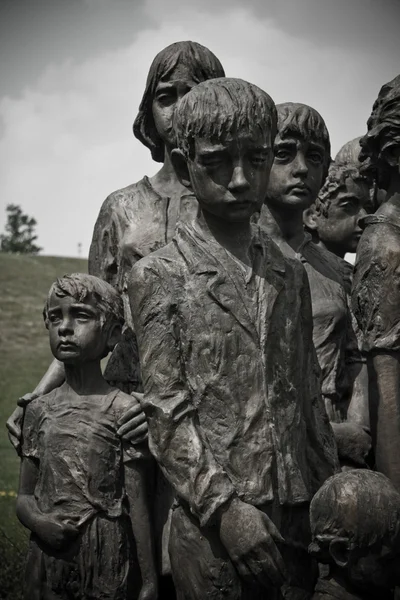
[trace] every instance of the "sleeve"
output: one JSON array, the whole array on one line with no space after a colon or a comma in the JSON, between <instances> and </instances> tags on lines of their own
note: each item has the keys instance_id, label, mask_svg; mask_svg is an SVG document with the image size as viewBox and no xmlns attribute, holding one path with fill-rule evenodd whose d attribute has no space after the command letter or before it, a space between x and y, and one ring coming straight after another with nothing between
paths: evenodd
<instances>
[{"instance_id":1,"label":"sleeve","mask_svg":"<svg viewBox=\"0 0 400 600\"><path fill-rule=\"evenodd\" d=\"M38 434L40 411L42 399L35 399L26 406L24 412L22 434L22 456L25 458L39 459L39 447L38 443L39 439L39 432Z\"/></svg>"},{"instance_id":2,"label":"sleeve","mask_svg":"<svg viewBox=\"0 0 400 600\"><path fill-rule=\"evenodd\" d=\"M101 278L116 288L119 280L120 260L119 250L122 233L121 221L119 215L118 203L113 194L107 198L103 204L95 224L89 254L89 259L88 270L91 275Z\"/></svg>"},{"instance_id":3,"label":"sleeve","mask_svg":"<svg viewBox=\"0 0 400 600\"><path fill-rule=\"evenodd\" d=\"M152 262L145 259L136 264L132 270L128 288L133 318L138 341L144 389L144 409L148 418L149 434L149 447L165 476L181 499L188 503L193 514L199 519L202 527L209 523L218 507L225 503L235 492L229 477L217 463L210 449L204 432L201 427L185 380L183 358L181 350L180 328L177 316L178 304L174 294L177 284L171 272L176 264L156 262L153 257Z\"/></svg>"},{"instance_id":4,"label":"sleeve","mask_svg":"<svg viewBox=\"0 0 400 600\"><path fill-rule=\"evenodd\" d=\"M352 295L352 308L362 334L363 348L366 352L375 351L383 351L396 352L400 351L400 240L386 227L382 225L375 225L365 231L359 245L354 275Z\"/></svg>"}]
</instances>

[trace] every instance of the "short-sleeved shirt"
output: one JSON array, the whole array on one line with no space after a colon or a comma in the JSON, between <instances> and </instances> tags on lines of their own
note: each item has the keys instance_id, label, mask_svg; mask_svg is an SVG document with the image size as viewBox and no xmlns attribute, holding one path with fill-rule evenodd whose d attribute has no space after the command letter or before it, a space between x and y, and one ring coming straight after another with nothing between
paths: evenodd
<instances>
[{"instance_id":1,"label":"short-sleeved shirt","mask_svg":"<svg viewBox=\"0 0 400 600\"><path fill-rule=\"evenodd\" d=\"M355 266L352 299L353 310L363 334L363 348L366 352L375 351L387 351L396 352L400 351L400 219L393 215L383 214L368 215L363 219L364 231L357 250L357 258Z\"/></svg>"},{"instance_id":2,"label":"short-sleeved shirt","mask_svg":"<svg viewBox=\"0 0 400 600\"><path fill-rule=\"evenodd\" d=\"M80 525L100 511L111 518L117 518L123 514L125 495L123 471L124 463L145 458L148 452L146 447L134 447L130 442L122 442L116 433L118 428L117 422L121 415L132 405L133 398L114 388L105 396L78 396L64 383L61 387L54 390L45 396L32 401L27 407L24 417L22 455L39 461L39 473L35 494L39 510L45 513L56 512L65 517L78 517Z\"/></svg>"}]
</instances>

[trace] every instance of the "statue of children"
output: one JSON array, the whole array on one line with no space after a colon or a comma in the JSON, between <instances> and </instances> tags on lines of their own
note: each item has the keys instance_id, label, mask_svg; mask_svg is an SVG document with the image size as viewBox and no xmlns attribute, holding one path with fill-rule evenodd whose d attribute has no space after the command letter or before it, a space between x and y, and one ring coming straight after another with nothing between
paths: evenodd
<instances>
[{"instance_id":1,"label":"statue of children","mask_svg":"<svg viewBox=\"0 0 400 600\"><path fill-rule=\"evenodd\" d=\"M142 600L156 600L157 584L147 491L152 472L149 454L145 445L135 447L128 441L121 441L117 434L119 417L132 405L132 397L107 384L102 375L100 362L113 348L120 338L123 321L123 305L121 297L108 283L90 275L72 274L57 280L50 289L44 312L52 353L65 366L65 381L60 387L28 404L24 418L20 484L17 502L17 514L21 522L32 532L28 554L25 598L31 600L96 598L100 600L124 600L138 597ZM132 573L136 547L140 573ZM138 586L140 590L139 596L134 593Z\"/></svg>"},{"instance_id":2,"label":"statue of children","mask_svg":"<svg viewBox=\"0 0 400 600\"><path fill-rule=\"evenodd\" d=\"M297 588L297 597L307 597L314 587L314 568L306 549L310 540L308 510L310 500L323 481L338 469L336 446L321 396L316 358L312 342L312 320L310 294L306 274L299 261L286 258L259 225L250 223L253 215L261 208L273 158L273 142L276 130L276 108L270 96L252 84L237 79L219 78L200 83L180 100L173 119L177 147L171 154L180 181L195 193L200 209L192 224L180 224L172 242L134 265L127 285L138 342L144 389L144 408L148 420L150 448L178 497L172 517L170 544L171 567L178 598L228 600L274 598L287 575L287 595Z\"/></svg>"},{"instance_id":3,"label":"statue of children","mask_svg":"<svg viewBox=\"0 0 400 600\"><path fill-rule=\"evenodd\" d=\"M352 470L334 476L328 479L314 497L310 507L310 519L313 540L309 551L321 563L329 565L329 573L324 577L320 577L312 600L389 600L393 598L393 588L400 583L400 495L389 480L382 474L366 470Z\"/></svg>"}]
</instances>

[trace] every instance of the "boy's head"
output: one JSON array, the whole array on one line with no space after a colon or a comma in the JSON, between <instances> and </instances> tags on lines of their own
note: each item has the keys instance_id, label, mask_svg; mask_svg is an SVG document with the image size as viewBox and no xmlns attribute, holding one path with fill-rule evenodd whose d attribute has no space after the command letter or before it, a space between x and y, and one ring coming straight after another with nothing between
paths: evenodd
<instances>
[{"instance_id":1,"label":"boy's head","mask_svg":"<svg viewBox=\"0 0 400 600\"><path fill-rule=\"evenodd\" d=\"M269 182L266 201L269 206L277 210L290 210L301 211L309 207L315 200L319 190L327 173L330 162L330 143L329 134L324 121L319 113L309 106L295 103L286 103L277 105L278 121L278 128L275 140L274 159Z\"/></svg>"},{"instance_id":2,"label":"boy's head","mask_svg":"<svg viewBox=\"0 0 400 600\"><path fill-rule=\"evenodd\" d=\"M362 163L362 171L372 180L376 181L379 187L387 191L394 176L398 182L400 178L400 75L381 88L378 97L373 106L372 112L367 124L368 132L360 141L361 148L360 159Z\"/></svg>"},{"instance_id":3,"label":"boy's head","mask_svg":"<svg viewBox=\"0 0 400 600\"><path fill-rule=\"evenodd\" d=\"M276 111L274 103L269 95L256 86L239 79L219 78L200 83L181 99L176 108L173 121L177 149L171 153L175 169L183 185L193 190L202 210L228 221L248 221L253 213L260 209L265 196L273 155L273 142L276 131Z\"/></svg>"},{"instance_id":4,"label":"boy's head","mask_svg":"<svg viewBox=\"0 0 400 600\"><path fill-rule=\"evenodd\" d=\"M304 214L304 222L307 229L332 252L342 257L348 252L352 253L356 251L362 232L360 225L360 218L373 211L370 196L370 189L367 181L353 164L342 164L332 163L329 169L328 175L315 202Z\"/></svg>"},{"instance_id":5,"label":"boy's head","mask_svg":"<svg viewBox=\"0 0 400 600\"><path fill-rule=\"evenodd\" d=\"M222 65L216 56L207 48L198 43L190 41L184 41L171 44L158 53L151 65L148 76L145 90L133 128L134 134L142 143L150 149L154 161L164 162L165 144L174 145L172 126L172 116L176 105L180 98L194 86L203 81L225 75Z\"/></svg>"},{"instance_id":6,"label":"boy's head","mask_svg":"<svg viewBox=\"0 0 400 600\"><path fill-rule=\"evenodd\" d=\"M379 590L390 589L400 583L400 495L389 480L382 474L366 470L352 470L330 477L315 495L310 506L310 516L312 540L309 550L318 561L330 565L331 575L336 575L354 587L379 594Z\"/></svg>"},{"instance_id":7,"label":"boy's head","mask_svg":"<svg viewBox=\"0 0 400 600\"><path fill-rule=\"evenodd\" d=\"M123 302L120 296L113 287L101 279L85 274L78 273L64 276L51 285L43 312L46 326L49 331L50 344L53 355L62 362L72 364L100 359L107 355L119 341L124 320Z\"/></svg>"}]
</instances>

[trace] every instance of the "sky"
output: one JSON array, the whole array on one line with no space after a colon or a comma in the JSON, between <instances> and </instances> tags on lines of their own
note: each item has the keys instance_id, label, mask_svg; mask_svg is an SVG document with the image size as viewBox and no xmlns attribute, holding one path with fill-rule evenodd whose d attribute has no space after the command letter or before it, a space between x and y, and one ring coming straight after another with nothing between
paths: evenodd
<instances>
[{"instance_id":1,"label":"sky","mask_svg":"<svg viewBox=\"0 0 400 600\"><path fill-rule=\"evenodd\" d=\"M87 256L95 221L102 203L111 192L155 173L160 166L151 160L150 152L133 136L132 126L141 98L150 64L156 54L172 42L191 39L209 47L220 59L228 76L246 79L268 92L276 103L290 101L310 104L322 114L330 131L333 156L346 141L364 133L372 106L381 86L400 73L400 0L244 0L39 0L0 0L0 232L4 230L7 203L19 204L25 212L37 219L38 243L46 255Z\"/></svg>"}]
</instances>

